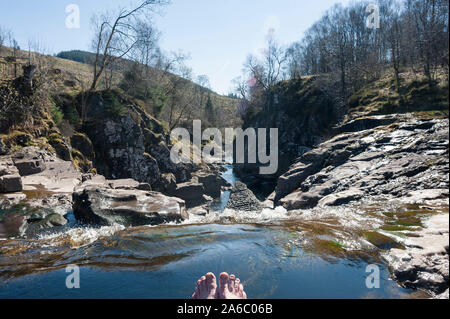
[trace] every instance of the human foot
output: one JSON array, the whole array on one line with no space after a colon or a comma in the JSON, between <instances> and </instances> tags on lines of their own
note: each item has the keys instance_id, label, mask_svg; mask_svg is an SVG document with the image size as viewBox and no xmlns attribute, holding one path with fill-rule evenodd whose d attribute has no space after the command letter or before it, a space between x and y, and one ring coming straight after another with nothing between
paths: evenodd
<instances>
[{"instance_id":1,"label":"human foot","mask_svg":"<svg viewBox=\"0 0 450 319\"><path fill-rule=\"evenodd\" d=\"M205 275L207 276L202 276L200 280L197 281L197 286L193 295L192 296L193 299L216 299L217 291L217 287L216 278L214 274L213 273L209 273Z\"/></svg>"},{"instance_id":2,"label":"human foot","mask_svg":"<svg viewBox=\"0 0 450 319\"><path fill-rule=\"evenodd\" d=\"M220 273L219 282L219 287L217 291L216 299L247 299L247 295L244 291L243 285L240 283L240 279L235 277L233 274L229 276L226 272Z\"/></svg>"}]
</instances>

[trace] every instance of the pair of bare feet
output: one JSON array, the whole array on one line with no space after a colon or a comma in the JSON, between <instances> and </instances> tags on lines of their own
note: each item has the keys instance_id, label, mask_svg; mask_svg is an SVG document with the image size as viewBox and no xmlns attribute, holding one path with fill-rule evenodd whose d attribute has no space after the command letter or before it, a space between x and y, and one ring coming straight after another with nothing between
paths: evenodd
<instances>
[{"instance_id":1,"label":"pair of bare feet","mask_svg":"<svg viewBox=\"0 0 450 319\"><path fill-rule=\"evenodd\" d=\"M228 275L225 271L219 275L219 286L217 286L216 278L213 273L209 273L201 277L197 282L197 286L193 295L192 296L193 299L247 299L247 296L241 283L239 278L236 278L235 275Z\"/></svg>"}]
</instances>

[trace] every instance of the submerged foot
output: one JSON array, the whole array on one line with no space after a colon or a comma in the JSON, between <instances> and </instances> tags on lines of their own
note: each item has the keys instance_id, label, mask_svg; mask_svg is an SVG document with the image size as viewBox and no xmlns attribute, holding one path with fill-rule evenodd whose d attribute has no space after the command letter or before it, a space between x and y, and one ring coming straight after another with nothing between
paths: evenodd
<instances>
[{"instance_id":1,"label":"submerged foot","mask_svg":"<svg viewBox=\"0 0 450 319\"><path fill-rule=\"evenodd\" d=\"M192 296L193 299L216 299L217 291L217 287L216 278L214 274L213 273L209 273L205 275L207 276L202 276L197 282L197 286L193 295Z\"/></svg>"},{"instance_id":2,"label":"submerged foot","mask_svg":"<svg viewBox=\"0 0 450 319\"><path fill-rule=\"evenodd\" d=\"M247 299L247 296L244 290L243 286L240 282L240 279L235 277L233 274L229 276L226 272L220 273L219 282L219 287L217 291L216 299Z\"/></svg>"}]
</instances>

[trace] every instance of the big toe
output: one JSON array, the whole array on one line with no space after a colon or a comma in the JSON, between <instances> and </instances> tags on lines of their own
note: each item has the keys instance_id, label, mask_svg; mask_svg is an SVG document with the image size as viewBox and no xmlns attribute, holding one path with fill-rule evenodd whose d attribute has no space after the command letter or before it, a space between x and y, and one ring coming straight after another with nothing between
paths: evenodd
<instances>
[{"instance_id":1,"label":"big toe","mask_svg":"<svg viewBox=\"0 0 450 319\"><path fill-rule=\"evenodd\" d=\"M216 276L211 272L210 272L206 274L206 285L209 286L215 286L217 285L216 280Z\"/></svg>"},{"instance_id":2,"label":"big toe","mask_svg":"<svg viewBox=\"0 0 450 319\"><path fill-rule=\"evenodd\" d=\"M207 287L213 288L217 287L217 284L215 275L213 273L209 273L207 274L206 275L206 283Z\"/></svg>"}]
</instances>

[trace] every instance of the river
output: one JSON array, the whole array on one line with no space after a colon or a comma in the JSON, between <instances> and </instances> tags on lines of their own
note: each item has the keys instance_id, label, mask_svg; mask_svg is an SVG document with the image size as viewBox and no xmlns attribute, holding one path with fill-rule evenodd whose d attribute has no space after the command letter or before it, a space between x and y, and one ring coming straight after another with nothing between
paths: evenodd
<instances>
[{"instance_id":1,"label":"river","mask_svg":"<svg viewBox=\"0 0 450 319\"><path fill-rule=\"evenodd\" d=\"M255 214L222 211L230 194L227 190L213 206L217 212L208 217L189 220L180 225L149 226L126 228L119 226L95 228L78 225L71 212L67 215L70 224L55 231L43 233L34 238L7 239L0 242L0 298L189 298L193 292L197 279L209 271L217 275L224 270L241 278L249 298L409 298L424 297L420 293L402 288L389 278L389 272L378 250L364 249L345 249L355 244L339 235L351 231L338 227L332 216L316 224L313 220L298 220L282 210L268 210ZM80 266L80 289L70 289L66 288L66 266L72 264ZM380 289L366 288L366 267L370 264L376 264L380 270ZM229 165L223 175L231 184L237 181Z\"/></svg>"}]
</instances>

